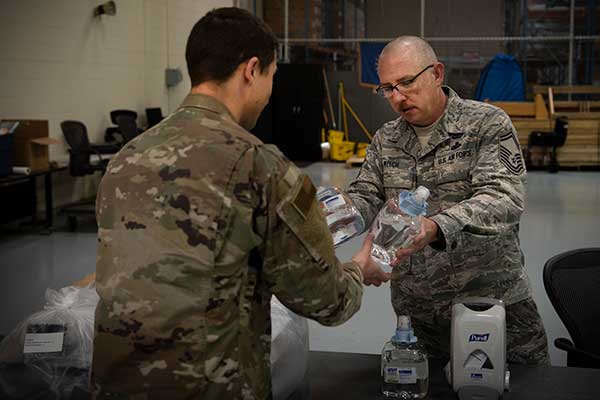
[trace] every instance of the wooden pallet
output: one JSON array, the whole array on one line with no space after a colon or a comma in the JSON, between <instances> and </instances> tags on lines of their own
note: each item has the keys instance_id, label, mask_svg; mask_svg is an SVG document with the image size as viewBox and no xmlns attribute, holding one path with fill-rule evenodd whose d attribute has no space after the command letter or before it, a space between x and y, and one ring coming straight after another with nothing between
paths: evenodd
<instances>
[{"instance_id":1,"label":"wooden pallet","mask_svg":"<svg viewBox=\"0 0 600 400\"><path fill-rule=\"evenodd\" d=\"M564 146L558 148L557 153L557 158L560 165L565 166L591 166L600 165L600 119L570 119L569 124L567 138ZM527 147L529 135L532 131L551 131L552 127L549 121L539 121L531 119L524 119L514 118L513 124L518 133L518 137L523 150ZM534 149L532 155L532 159L536 160L542 157L543 149Z\"/></svg>"},{"instance_id":2,"label":"wooden pallet","mask_svg":"<svg viewBox=\"0 0 600 400\"><path fill-rule=\"evenodd\" d=\"M522 101L518 102L514 101L510 102L489 102L492 104L504 110L510 117L519 117L534 118L537 120L548 120L549 116L548 111L545 105L544 100L541 94L536 94L533 102L528 102Z\"/></svg>"}]
</instances>

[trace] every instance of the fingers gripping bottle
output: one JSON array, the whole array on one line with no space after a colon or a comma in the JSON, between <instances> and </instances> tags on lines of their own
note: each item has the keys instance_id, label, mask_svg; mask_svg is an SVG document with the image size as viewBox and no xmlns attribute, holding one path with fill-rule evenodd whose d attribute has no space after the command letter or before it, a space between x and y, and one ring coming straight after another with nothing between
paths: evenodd
<instances>
[{"instance_id":1,"label":"fingers gripping bottle","mask_svg":"<svg viewBox=\"0 0 600 400\"><path fill-rule=\"evenodd\" d=\"M402 191L397 198L389 199L384 206L379 212L371 229L374 235L373 246L371 252L372 257L381 265L388 267L394 258L396 250L402 248L410 246L415 236L420 232L421 228L422 216L426 214L427 202L430 192L425 186L419 186L414 192L408 191Z\"/></svg>"},{"instance_id":2,"label":"fingers gripping bottle","mask_svg":"<svg viewBox=\"0 0 600 400\"><path fill-rule=\"evenodd\" d=\"M398 319L395 335L385 345L382 351L381 364L381 387L383 396L404 399L422 399L428 394L428 360L426 352L414 335L409 316L401 315Z\"/></svg>"},{"instance_id":3,"label":"fingers gripping bottle","mask_svg":"<svg viewBox=\"0 0 600 400\"><path fill-rule=\"evenodd\" d=\"M334 244L336 247L351 238L363 232L365 226L364 221L360 213L349 198L342 193L338 188L334 187L321 188L317 190L317 197L322 207L326 217L327 224L332 235Z\"/></svg>"}]
</instances>

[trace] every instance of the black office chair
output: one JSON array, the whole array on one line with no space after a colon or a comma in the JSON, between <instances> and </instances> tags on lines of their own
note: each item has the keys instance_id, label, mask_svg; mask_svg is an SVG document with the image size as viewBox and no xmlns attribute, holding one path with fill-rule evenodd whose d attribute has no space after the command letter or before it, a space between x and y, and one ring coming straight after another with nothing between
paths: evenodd
<instances>
[{"instance_id":1,"label":"black office chair","mask_svg":"<svg viewBox=\"0 0 600 400\"><path fill-rule=\"evenodd\" d=\"M118 115L116 118L117 125L119 129L119 131L123 138L124 144L128 142L134 138L139 135L140 131L137 127L136 121L129 115Z\"/></svg>"},{"instance_id":2,"label":"black office chair","mask_svg":"<svg viewBox=\"0 0 600 400\"><path fill-rule=\"evenodd\" d=\"M557 348L567 352L567 365L575 367L600 368L600 248L584 248L565 252L557 255L548 260L544 267L543 279L547 294L557 313L564 324L572 339L572 342L565 338L557 338L554 343Z\"/></svg>"},{"instance_id":3,"label":"black office chair","mask_svg":"<svg viewBox=\"0 0 600 400\"><path fill-rule=\"evenodd\" d=\"M104 173L108 163L108 158L101 158L108 153L102 153L96 145L91 145L88 138L87 131L84 124L78 121L62 121L61 127L64 137L69 147L69 169L71 176L78 177L93 174L97 171ZM75 230L77 226L77 216L90 215L95 216L95 199L88 199L65 206L60 209L59 213L67 216L69 226L71 231ZM94 154L98 156L99 161L93 164L90 157ZM118 146L112 148L118 151ZM104 151L109 147L104 146Z\"/></svg>"},{"instance_id":4,"label":"black office chair","mask_svg":"<svg viewBox=\"0 0 600 400\"><path fill-rule=\"evenodd\" d=\"M80 121L69 120L61 122L61 128L66 141L70 148L77 152L84 153L86 152L98 154L114 154L119 151L120 147L112 143L98 144L90 144L86 126Z\"/></svg>"},{"instance_id":5,"label":"black office chair","mask_svg":"<svg viewBox=\"0 0 600 400\"><path fill-rule=\"evenodd\" d=\"M118 109L110 112L110 118L111 122L114 126L107 128L105 132L105 142L114 142L119 143L122 145L127 142L123 134L118 126L118 117L125 116L132 119L136 125L136 129L138 130L138 134L142 130L137 127L137 112L132 110L122 109Z\"/></svg>"},{"instance_id":6,"label":"black office chair","mask_svg":"<svg viewBox=\"0 0 600 400\"><path fill-rule=\"evenodd\" d=\"M542 147L545 155L550 148L549 172L556 173L559 169L559 164L557 160L557 148L563 146L566 140L568 132L568 120L564 117L558 117L555 121L555 126L553 132L536 131L532 131L529 136L527 151L527 162L528 166L531 166L531 152L534 147Z\"/></svg>"},{"instance_id":7,"label":"black office chair","mask_svg":"<svg viewBox=\"0 0 600 400\"><path fill-rule=\"evenodd\" d=\"M161 108L157 107L155 108L146 108L145 113L146 111L147 125L147 129L149 129L161 122L162 119L164 118L162 114Z\"/></svg>"}]
</instances>

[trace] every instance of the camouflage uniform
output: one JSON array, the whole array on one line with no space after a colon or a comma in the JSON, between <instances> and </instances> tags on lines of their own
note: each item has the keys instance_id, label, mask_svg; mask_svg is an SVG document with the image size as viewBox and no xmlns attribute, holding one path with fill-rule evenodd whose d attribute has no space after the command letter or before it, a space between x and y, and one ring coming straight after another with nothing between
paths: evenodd
<instances>
[{"instance_id":1,"label":"camouflage uniform","mask_svg":"<svg viewBox=\"0 0 600 400\"><path fill-rule=\"evenodd\" d=\"M445 243L435 242L416 253L407 261L394 268L391 285L392 303L397 313L411 315L418 338L426 344L432 356L447 357L449 348L451 302L455 297L482 296L502 299L507 306L509 360L530 363L547 362L547 339L536 307L531 297L530 285L523 264L523 256L518 239L518 224L524 205L524 186L526 173L515 131L508 116L498 108L488 104L462 99L448 87L444 87L448 100L445 115L435 129L427 145L423 149L413 129L402 117L382 125L367 151L365 162L347 191L369 226L386 199L397 196L400 190L413 190L420 184L430 189L428 217L435 221L443 233ZM526 324L514 325L521 315L528 317Z\"/></svg>"},{"instance_id":2,"label":"camouflage uniform","mask_svg":"<svg viewBox=\"0 0 600 400\"><path fill-rule=\"evenodd\" d=\"M327 325L341 324L359 310L362 294L362 274L356 262L341 264L335 256L332 240L311 182L273 146L265 145L235 122L223 104L208 96L190 94L180 108L163 122L126 145L111 162L101 184L97 200L98 236L97 285L100 301L96 311L93 368L93 379L97 398L127 399L263 399L271 397L270 364L271 325L270 320L270 299L272 294L293 311Z\"/></svg>"}]
</instances>

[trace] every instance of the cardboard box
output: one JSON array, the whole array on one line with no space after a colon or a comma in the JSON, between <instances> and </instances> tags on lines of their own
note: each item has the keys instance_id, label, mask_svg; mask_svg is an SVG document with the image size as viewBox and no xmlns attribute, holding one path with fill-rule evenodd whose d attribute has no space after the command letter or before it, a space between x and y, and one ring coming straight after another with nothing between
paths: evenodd
<instances>
[{"instance_id":1,"label":"cardboard box","mask_svg":"<svg viewBox=\"0 0 600 400\"><path fill-rule=\"evenodd\" d=\"M61 142L48 136L48 120L13 120L21 122L13 134L13 165L29 167L33 171L45 170L49 168L48 146L52 144L57 144Z\"/></svg>"}]
</instances>

